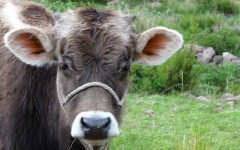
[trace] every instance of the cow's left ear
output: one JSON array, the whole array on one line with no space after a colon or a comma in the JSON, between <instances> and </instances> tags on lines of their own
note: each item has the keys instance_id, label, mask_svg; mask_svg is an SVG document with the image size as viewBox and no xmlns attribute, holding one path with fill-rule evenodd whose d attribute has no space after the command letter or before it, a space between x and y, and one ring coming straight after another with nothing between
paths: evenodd
<instances>
[{"instance_id":1,"label":"cow's left ear","mask_svg":"<svg viewBox=\"0 0 240 150\"><path fill-rule=\"evenodd\" d=\"M28 27L28 26L23 28L10 30L9 32L5 34L4 39L5 46L17 57L23 62L30 65L35 66L42 66L46 64L51 64L53 61L53 57L52 53L53 45L51 39L41 30L35 27Z\"/></svg>"},{"instance_id":2,"label":"cow's left ear","mask_svg":"<svg viewBox=\"0 0 240 150\"><path fill-rule=\"evenodd\" d=\"M142 33L137 40L136 45L136 51L134 52L133 61L143 64L148 65L157 65L161 64L167 60L168 59L182 47L183 43L183 39L182 35L178 32L174 30L163 27L156 27L151 29L150 29Z\"/></svg>"}]
</instances>

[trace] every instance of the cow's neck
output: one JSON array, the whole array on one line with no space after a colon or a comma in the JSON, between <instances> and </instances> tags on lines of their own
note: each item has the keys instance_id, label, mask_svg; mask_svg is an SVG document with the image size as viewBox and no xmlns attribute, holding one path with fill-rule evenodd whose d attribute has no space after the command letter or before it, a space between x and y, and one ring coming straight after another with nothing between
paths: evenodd
<instances>
[{"instance_id":1,"label":"cow's neck","mask_svg":"<svg viewBox=\"0 0 240 150\"><path fill-rule=\"evenodd\" d=\"M11 106L9 111L10 125L7 127L10 135L13 135L8 137L9 143L8 148L16 150L44 150L51 150L66 149L71 143L71 139L69 134L69 127L66 125L60 110L61 110L59 102L57 99L56 90L56 67L42 68L37 68L33 67L23 64L17 60L13 60L10 65L14 66L8 70L8 78L6 82L7 91L6 96L7 101L9 101Z\"/></svg>"}]
</instances>

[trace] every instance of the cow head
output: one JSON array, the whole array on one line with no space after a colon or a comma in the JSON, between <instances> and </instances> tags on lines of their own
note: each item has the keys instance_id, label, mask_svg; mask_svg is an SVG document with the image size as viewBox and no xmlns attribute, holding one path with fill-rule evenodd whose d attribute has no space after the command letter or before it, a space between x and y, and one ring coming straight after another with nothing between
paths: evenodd
<instances>
[{"instance_id":1,"label":"cow head","mask_svg":"<svg viewBox=\"0 0 240 150\"><path fill-rule=\"evenodd\" d=\"M58 64L57 85L59 100L65 112L71 128L71 133L72 137L80 139L86 143L95 146L104 144L111 138L119 135L119 128L123 106L124 97L128 90L129 74L132 62L136 62L148 65L152 65L161 64L173 55L176 51L180 49L183 43L182 36L176 31L163 27L156 27L148 30L138 35L132 34L132 24L135 18L133 15L126 15L112 11L98 11L91 9L85 10L72 10L60 15L53 30L54 39L50 38L47 33L38 28L30 26L10 31L5 36L5 44L21 61L32 66L43 67L54 64Z\"/></svg>"}]
</instances>

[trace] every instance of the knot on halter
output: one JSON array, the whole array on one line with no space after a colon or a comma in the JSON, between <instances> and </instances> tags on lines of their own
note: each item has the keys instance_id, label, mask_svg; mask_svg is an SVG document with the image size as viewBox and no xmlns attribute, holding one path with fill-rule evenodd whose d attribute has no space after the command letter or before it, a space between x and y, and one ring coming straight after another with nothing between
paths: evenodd
<instances>
[{"instance_id":1,"label":"knot on halter","mask_svg":"<svg viewBox=\"0 0 240 150\"><path fill-rule=\"evenodd\" d=\"M104 89L110 93L116 101L118 105L122 107L123 102L125 98L125 95L121 101L119 98L112 88L105 84L100 82L89 82L91 83L87 83L77 88L69 93L65 99L64 103L63 101L63 105L64 105L70 101L72 97L84 90L91 87L100 87Z\"/></svg>"}]
</instances>

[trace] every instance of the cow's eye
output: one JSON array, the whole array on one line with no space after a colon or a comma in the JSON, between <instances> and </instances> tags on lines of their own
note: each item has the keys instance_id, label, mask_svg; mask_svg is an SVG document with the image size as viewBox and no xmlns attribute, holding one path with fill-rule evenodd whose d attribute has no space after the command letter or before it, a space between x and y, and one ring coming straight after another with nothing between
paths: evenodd
<instances>
[{"instance_id":1,"label":"cow's eye","mask_svg":"<svg viewBox=\"0 0 240 150\"><path fill-rule=\"evenodd\" d=\"M127 65L125 66L121 68L120 68L119 72L129 72L130 71L130 67L131 66Z\"/></svg>"},{"instance_id":2,"label":"cow's eye","mask_svg":"<svg viewBox=\"0 0 240 150\"><path fill-rule=\"evenodd\" d=\"M122 69L123 72L129 72L130 70L130 66L126 65L128 66L126 66L123 68Z\"/></svg>"},{"instance_id":3,"label":"cow's eye","mask_svg":"<svg viewBox=\"0 0 240 150\"><path fill-rule=\"evenodd\" d=\"M59 65L59 69L65 71L70 69L68 65L64 63L62 63Z\"/></svg>"}]
</instances>

